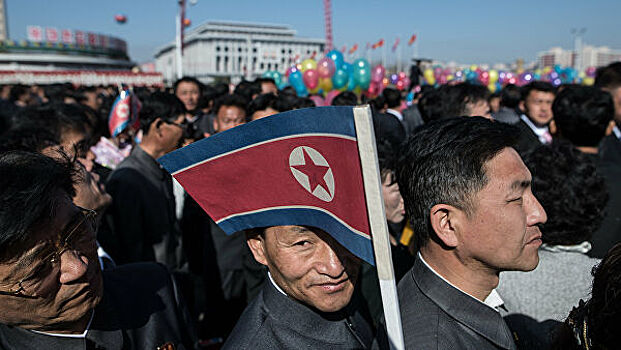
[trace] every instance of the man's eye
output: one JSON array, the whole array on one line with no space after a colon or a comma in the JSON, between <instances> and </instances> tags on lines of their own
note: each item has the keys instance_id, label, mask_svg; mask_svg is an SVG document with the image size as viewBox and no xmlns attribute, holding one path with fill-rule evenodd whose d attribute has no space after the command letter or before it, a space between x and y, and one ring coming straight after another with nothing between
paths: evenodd
<instances>
[{"instance_id":1,"label":"man's eye","mask_svg":"<svg viewBox=\"0 0 621 350\"><path fill-rule=\"evenodd\" d=\"M522 199L524 198L521 197L517 197L519 198L512 199L507 202L515 202L520 204L522 203Z\"/></svg>"},{"instance_id":2,"label":"man's eye","mask_svg":"<svg viewBox=\"0 0 621 350\"><path fill-rule=\"evenodd\" d=\"M311 243L309 241L303 240L305 241L300 241L295 243L294 245L297 246L307 246Z\"/></svg>"}]
</instances>

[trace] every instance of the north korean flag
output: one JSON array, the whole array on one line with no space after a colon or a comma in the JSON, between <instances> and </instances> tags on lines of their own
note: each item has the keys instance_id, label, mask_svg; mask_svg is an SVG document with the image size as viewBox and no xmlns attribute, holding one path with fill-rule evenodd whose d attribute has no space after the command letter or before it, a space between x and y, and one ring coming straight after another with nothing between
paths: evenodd
<instances>
[{"instance_id":1,"label":"north korean flag","mask_svg":"<svg viewBox=\"0 0 621 350\"><path fill-rule=\"evenodd\" d=\"M260 119L201 140L164 156L158 160L223 230L229 234L250 228L286 225L300 225L317 227L330 234L345 247L362 259L372 264L374 260L352 107L319 107L296 110Z\"/></svg>"}]
</instances>

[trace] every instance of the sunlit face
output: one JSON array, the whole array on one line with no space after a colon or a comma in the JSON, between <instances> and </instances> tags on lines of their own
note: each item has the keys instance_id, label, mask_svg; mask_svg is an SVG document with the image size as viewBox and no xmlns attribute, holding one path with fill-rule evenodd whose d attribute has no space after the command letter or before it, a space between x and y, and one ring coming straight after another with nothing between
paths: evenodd
<instances>
[{"instance_id":1,"label":"sunlit face","mask_svg":"<svg viewBox=\"0 0 621 350\"><path fill-rule=\"evenodd\" d=\"M221 106L214 121L214 129L218 132L225 131L239 125L243 124L245 121L246 111L236 106Z\"/></svg>"},{"instance_id":2,"label":"sunlit face","mask_svg":"<svg viewBox=\"0 0 621 350\"><path fill-rule=\"evenodd\" d=\"M553 93L534 90L531 90L525 100L521 103L521 107L532 122L539 126L547 125L553 118L552 106L555 96Z\"/></svg>"},{"instance_id":3,"label":"sunlit face","mask_svg":"<svg viewBox=\"0 0 621 350\"><path fill-rule=\"evenodd\" d=\"M266 229L264 235L249 239L248 243L257 261L267 266L276 284L290 297L323 312L334 312L342 309L350 302L360 267L360 260L343 247L327 233L317 229L298 226L274 226Z\"/></svg>"},{"instance_id":4,"label":"sunlit face","mask_svg":"<svg viewBox=\"0 0 621 350\"><path fill-rule=\"evenodd\" d=\"M392 183L392 174L388 173L385 180L382 183L382 190L387 221L395 224L400 223L403 221L405 213L404 202L399 190L399 187L397 182Z\"/></svg>"},{"instance_id":5,"label":"sunlit face","mask_svg":"<svg viewBox=\"0 0 621 350\"><path fill-rule=\"evenodd\" d=\"M484 188L476 194L473 201L474 211L461 227L459 236L460 244L456 252L465 261L498 271L511 270L530 271L538 265L538 248L541 244L541 233L537 225L545 223L547 219L545 211L532 193L530 185L531 175L516 151L511 148L506 148L486 163L486 175L489 181Z\"/></svg>"},{"instance_id":6,"label":"sunlit face","mask_svg":"<svg viewBox=\"0 0 621 350\"><path fill-rule=\"evenodd\" d=\"M23 294L31 296L0 295L0 323L38 330L56 330L60 327L80 320L98 304L102 297L103 283L97 253L94 227L85 220L80 210L72 203L70 198L66 195L59 195L59 201L49 223L33 229L30 246L25 247L19 256L0 263L0 291L16 290L21 280L32 281L32 287L27 287ZM50 252L54 252L60 237L74 229L70 243L65 251L61 253L58 265L47 265ZM30 282L22 284L29 286Z\"/></svg>"},{"instance_id":7,"label":"sunlit face","mask_svg":"<svg viewBox=\"0 0 621 350\"><path fill-rule=\"evenodd\" d=\"M200 92L199 88L195 83L189 82L182 82L179 83L175 92L176 96L182 101L188 111L192 111L197 108L198 102L200 96Z\"/></svg>"},{"instance_id":8,"label":"sunlit face","mask_svg":"<svg viewBox=\"0 0 621 350\"><path fill-rule=\"evenodd\" d=\"M161 137L160 141L162 147L166 149L166 153L174 151L182 145L185 127L185 115L181 114L176 118L174 122L170 123L163 123L160 125L161 133Z\"/></svg>"},{"instance_id":9,"label":"sunlit face","mask_svg":"<svg viewBox=\"0 0 621 350\"><path fill-rule=\"evenodd\" d=\"M278 94L278 90L275 84L274 84L270 82L265 82L261 83L261 94L272 93L276 95Z\"/></svg>"}]
</instances>

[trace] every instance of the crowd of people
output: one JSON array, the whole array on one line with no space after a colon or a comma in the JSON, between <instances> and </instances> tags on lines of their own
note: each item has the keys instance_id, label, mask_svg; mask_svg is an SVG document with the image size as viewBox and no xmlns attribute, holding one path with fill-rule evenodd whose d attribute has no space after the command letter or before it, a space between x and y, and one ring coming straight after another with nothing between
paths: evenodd
<instances>
[{"instance_id":1,"label":"crowd of people","mask_svg":"<svg viewBox=\"0 0 621 350\"><path fill-rule=\"evenodd\" d=\"M376 269L346 250L327 232L307 226L271 226L227 235L159 164L156 159L184 146L244 124L282 112L315 106L315 98L298 96L290 86L279 90L272 79L205 85L193 77L183 77L167 88L134 87L131 92L142 105L123 130L113 130L108 119L118 92L114 87L75 87L70 84L2 86L0 96L0 349L48 348L69 349L162 349L389 348L391 339L387 336ZM406 103L405 92L389 87L373 98L344 91L331 100L332 106L354 106L368 103L372 109L383 195L406 349L616 349L621 301L621 61L598 69L594 86L562 85L558 88L538 80L523 86L508 85L494 95L484 86L468 83L417 87L413 101ZM240 175L231 163L231 182Z\"/></svg>"}]
</instances>

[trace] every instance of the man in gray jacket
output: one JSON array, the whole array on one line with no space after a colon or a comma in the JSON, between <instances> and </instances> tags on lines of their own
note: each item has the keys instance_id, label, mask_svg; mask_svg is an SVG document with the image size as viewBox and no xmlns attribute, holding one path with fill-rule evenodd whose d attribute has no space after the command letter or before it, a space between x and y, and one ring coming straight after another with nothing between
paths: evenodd
<instances>
[{"instance_id":1,"label":"man in gray jacket","mask_svg":"<svg viewBox=\"0 0 621 350\"><path fill-rule=\"evenodd\" d=\"M399 186L403 193L407 215L414 226L415 242L418 252L413 268L400 281L398 288L406 349L514 349L516 345L509 329L498 311L503 302L495 291L501 270L533 270L538 264L537 248L541 245L541 234L537 225L547 221L545 212L530 190L531 175L512 145L516 140L514 127L478 117L446 119L427 124L420 129L404 148L397 175Z\"/></svg>"}]
</instances>

